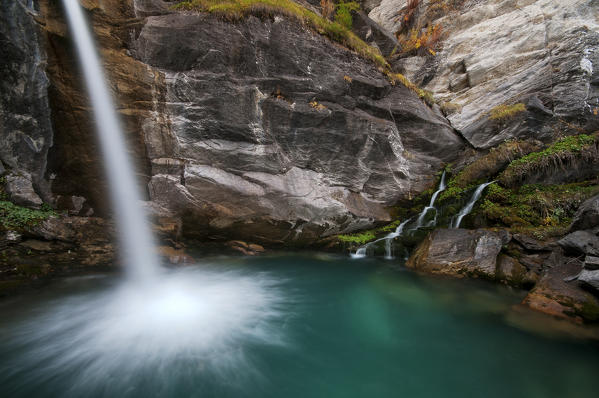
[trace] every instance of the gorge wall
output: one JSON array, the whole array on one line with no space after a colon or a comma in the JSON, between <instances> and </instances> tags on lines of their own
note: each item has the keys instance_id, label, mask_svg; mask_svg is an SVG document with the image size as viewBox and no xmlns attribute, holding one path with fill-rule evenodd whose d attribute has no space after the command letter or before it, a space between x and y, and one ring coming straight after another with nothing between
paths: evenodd
<instances>
[{"instance_id":1,"label":"gorge wall","mask_svg":"<svg viewBox=\"0 0 599 398\"><path fill-rule=\"evenodd\" d=\"M180 218L187 236L241 238L273 244L287 242L312 243L324 236L359 229L390 218L388 207L431 186L431 178L443 164L455 160L465 145L439 111L428 107L412 92L401 85L393 85L372 63L288 18L249 18L231 24L209 15L169 11L170 3L158 1L84 1L94 26L114 94L147 191L151 209L160 217ZM23 38L40 47L48 67L39 70L47 86L42 86L46 124L36 131L47 136L45 152L39 152L37 170L29 170L37 187L41 181L51 186L47 193L67 207L85 198L88 213L105 214L102 183L88 107L59 3L42 0L31 9L23 2L15 2L6 12L7 19L17 12L31 25L31 31L22 31ZM20 151L13 145L2 160L8 167L10 155Z\"/></svg>"}]
</instances>

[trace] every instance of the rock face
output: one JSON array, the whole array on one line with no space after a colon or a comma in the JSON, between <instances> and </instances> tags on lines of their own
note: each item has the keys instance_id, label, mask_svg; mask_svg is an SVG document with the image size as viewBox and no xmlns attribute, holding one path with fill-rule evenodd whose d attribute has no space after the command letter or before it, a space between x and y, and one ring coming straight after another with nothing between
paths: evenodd
<instances>
[{"instance_id":1,"label":"rock face","mask_svg":"<svg viewBox=\"0 0 599 398\"><path fill-rule=\"evenodd\" d=\"M411 57L400 60L395 65L416 83L420 84L443 100L460 105L462 110L447 116L452 124L475 148L489 148L509 138L535 138L546 142L559 133L571 134L581 130L592 131L597 129L598 86L599 38L596 4L587 0L560 1L552 0L501 0L465 1L456 11L448 10L429 20L433 2L426 0L419 3L418 23L442 24L444 33L442 47L435 57ZM392 33L401 27L401 18L396 17L406 4L406 0L385 0L368 15ZM489 116L492 109L500 105L510 105L523 102L527 110L509 118L492 120Z\"/></svg>"},{"instance_id":2,"label":"rock face","mask_svg":"<svg viewBox=\"0 0 599 398\"><path fill-rule=\"evenodd\" d=\"M184 232L198 236L232 236L270 243L295 242L305 244L331 234L354 230L372 223L390 219L385 207L428 186L432 175L442 164L456 158L463 145L442 117L430 109L405 87L392 85L367 61L290 20L280 17L261 19L252 16L238 23L224 23L209 15L176 13L148 17L132 45L132 54L162 76L166 90L165 98L157 98L161 120L147 120L144 129L148 155L152 163L152 175L149 185L150 199L183 216Z\"/></svg>"},{"instance_id":3,"label":"rock face","mask_svg":"<svg viewBox=\"0 0 599 398\"><path fill-rule=\"evenodd\" d=\"M39 8L37 2L3 1L0 5L0 72L2 76L0 80L0 164L29 179L27 190L35 189L42 197L49 198L49 189L45 175L48 150L53 145L53 133L48 95L49 80L46 73L46 46L42 32L37 23Z\"/></svg>"},{"instance_id":4,"label":"rock face","mask_svg":"<svg viewBox=\"0 0 599 398\"><path fill-rule=\"evenodd\" d=\"M501 276L508 278L516 278L516 274L521 273L521 265L503 258L498 268L497 258L503 245L510 240L509 234L482 230L448 229L438 229L431 233L427 239L417 248L408 261L406 265L410 268L430 273L457 276L471 276L495 279Z\"/></svg>"},{"instance_id":5,"label":"rock face","mask_svg":"<svg viewBox=\"0 0 599 398\"><path fill-rule=\"evenodd\" d=\"M209 15L172 12L172 2L157 0L83 1L97 38L108 78L139 173L155 209L163 209L165 218L183 220L177 233L200 238L212 238L224 241L237 238L271 244L310 244L327 235L355 230L390 219L388 207L429 187L434 173L444 164L456 159L464 145L440 113L429 108L412 92L401 85L393 86L371 63L288 18L248 18L239 22L225 22ZM47 0L38 0L31 11L17 1L2 6L1 21L20 20L18 24L3 24L3 40L17 45L5 46L6 56L1 58L11 78L6 83L10 99L25 77L24 87L32 87L31 95L19 96L34 99L18 107L35 113L34 118L17 116L14 120L37 119L38 129L28 126L23 131L38 133L13 145L9 139L3 140L2 164L13 172L17 164L32 176L33 193L71 213L107 215L106 190L88 103L60 4ZM395 40L362 15L363 33L390 52ZM0 132L5 137L20 136L17 127L7 123ZM24 141L37 152L21 150ZM21 160L10 159L11 152L25 157ZM7 108L11 115L19 115L18 109ZM46 191L41 181L52 182Z\"/></svg>"}]
</instances>

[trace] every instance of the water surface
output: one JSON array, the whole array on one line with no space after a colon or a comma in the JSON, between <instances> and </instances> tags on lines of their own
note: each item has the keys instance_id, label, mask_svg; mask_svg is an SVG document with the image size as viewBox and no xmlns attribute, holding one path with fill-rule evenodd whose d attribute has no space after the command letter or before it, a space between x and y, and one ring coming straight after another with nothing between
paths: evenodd
<instances>
[{"instance_id":1,"label":"water surface","mask_svg":"<svg viewBox=\"0 0 599 398\"><path fill-rule=\"evenodd\" d=\"M216 258L195 266L164 272L160 287L147 291L141 286L123 285L117 276L81 277L56 282L46 289L0 303L0 396L13 397L404 397L594 397L599 389L599 348L587 342L549 338L519 330L505 321L511 306L522 300L522 293L482 282L422 277L375 259L357 261L333 256L283 255L257 258Z\"/></svg>"}]
</instances>

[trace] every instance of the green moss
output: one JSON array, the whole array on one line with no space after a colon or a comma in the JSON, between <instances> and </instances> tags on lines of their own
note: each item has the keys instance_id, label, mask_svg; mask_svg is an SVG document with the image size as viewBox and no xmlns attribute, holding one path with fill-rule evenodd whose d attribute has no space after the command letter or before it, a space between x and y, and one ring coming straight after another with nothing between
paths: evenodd
<instances>
[{"instance_id":1,"label":"green moss","mask_svg":"<svg viewBox=\"0 0 599 398\"><path fill-rule=\"evenodd\" d=\"M341 1L336 7L337 11L335 17L335 22L336 22L343 26L347 29L351 29L353 24L352 11L357 11L360 9L360 5L353 1L349 2Z\"/></svg>"},{"instance_id":2,"label":"green moss","mask_svg":"<svg viewBox=\"0 0 599 398\"><path fill-rule=\"evenodd\" d=\"M354 243L360 245L364 244L376 239L380 235L384 233L389 233L393 231L401 224L402 220L397 220L392 222L381 227L369 230L364 231L354 234L346 234L338 235L337 237L340 241L348 243Z\"/></svg>"},{"instance_id":3,"label":"green moss","mask_svg":"<svg viewBox=\"0 0 599 398\"><path fill-rule=\"evenodd\" d=\"M500 105L495 107L491 109L489 119L494 120L506 120L512 118L519 113L524 112L526 108L525 104L521 103L510 105Z\"/></svg>"},{"instance_id":4,"label":"green moss","mask_svg":"<svg viewBox=\"0 0 599 398\"><path fill-rule=\"evenodd\" d=\"M599 320L599 305L597 305L595 300L591 296L589 299L582 302L575 311L578 315L582 316L585 320L589 320L594 321Z\"/></svg>"},{"instance_id":5,"label":"green moss","mask_svg":"<svg viewBox=\"0 0 599 398\"><path fill-rule=\"evenodd\" d=\"M41 210L33 210L19 206L7 201L0 201L0 226L9 229L24 229L33 226L50 217L56 215L54 211L45 207Z\"/></svg>"},{"instance_id":6,"label":"green moss","mask_svg":"<svg viewBox=\"0 0 599 398\"><path fill-rule=\"evenodd\" d=\"M568 161L579 158L583 159L587 158L596 160L597 156L597 146L599 139L595 136L582 134L575 136L570 136L562 139L542 151L531 153L511 162L507 169L501 174L500 179L504 185L510 185L514 184L530 173L542 170L553 165L561 165Z\"/></svg>"},{"instance_id":7,"label":"green moss","mask_svg":"<svg viewBox=\"0 0 599 398\"><path fill-rule=\"evenodd\" d=\"M532 184L513 189L504 188L494 183L488 187L479 211L495 226L509 227L516 230L545 237L558 234L567 228L571 221L572 217L581 203L588 198L599 193L599 186L591 182L559 185L548 185Z\"/></svg>"},{"instance_id":8,"label":"green moss","mask_svg":"<svg viewBox=\"0 0 599 398\"><path fill-rule=\"evenodd\" d=\"M374 230L369 230L360 233L354 234L350 234L338 235L337 237L340 241L348 243L354 243L360 245L364 244L375 239L376 237Z\"/></svg>"},{"instance_id":9,"label":"green moss","mask_svg":"<svg viewBox=\"0 0 599 398\"><path fill-rule=\"evenodd\" d=\"M351 31L351 13L348 19L346 14L356 7L358 3L350 2L338 4L338 15L341 11L341 16L338 21L333 22L291 0L190 0L177 3L171 8L181 10L194 10L216 14L228 20L238 20L248 15L268 16L283 15L293 18L305 24L317 32L348 47L363 57L372 61L386 72L391 68L378 49L367 44Z\"/></svg>"}]
</instances>

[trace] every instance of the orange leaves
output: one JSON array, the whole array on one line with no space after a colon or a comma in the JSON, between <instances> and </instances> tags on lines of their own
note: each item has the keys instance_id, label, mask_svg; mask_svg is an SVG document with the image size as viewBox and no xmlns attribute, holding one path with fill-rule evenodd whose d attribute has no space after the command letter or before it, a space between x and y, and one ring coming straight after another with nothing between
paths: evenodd
<instances>
[{"instance_id":1,"label":"orange leaves","mask_svg":"<svg viewBox=\"0 0 599 398\"><path fill-rule=\"evenodd\" d=\"M430 27L422 31L416 28L412 28L405 37L397 37L401 45L401 52L405 54L419 53L421 49L434 56L436 53L434 49L441 38L442 34L442 27L439 23Z\"/></svg>"}]
</instances>

